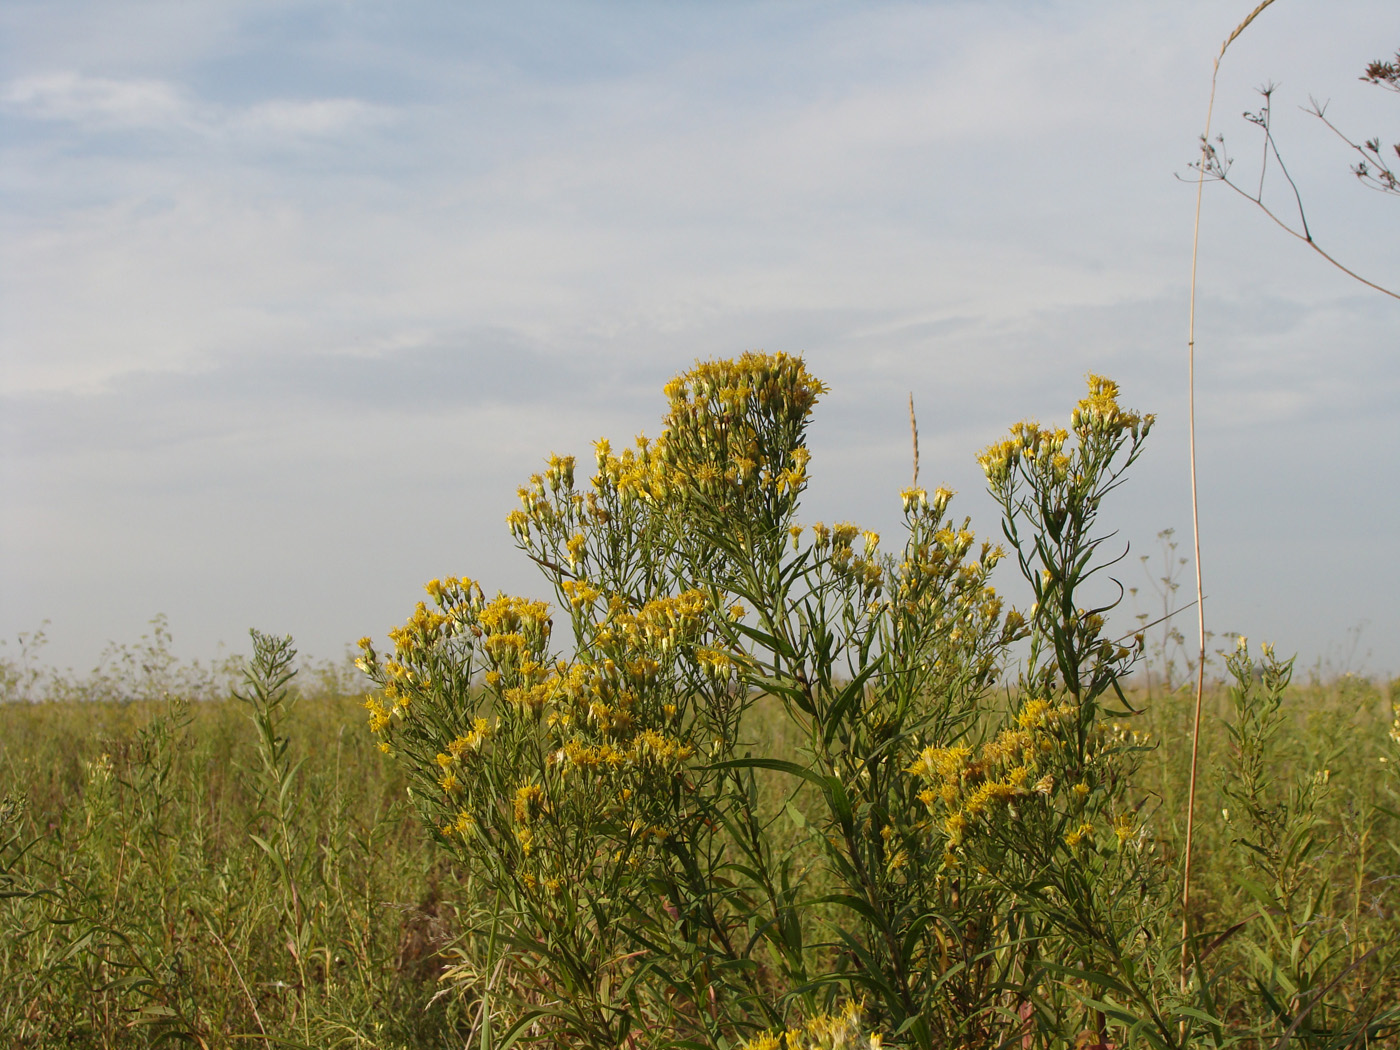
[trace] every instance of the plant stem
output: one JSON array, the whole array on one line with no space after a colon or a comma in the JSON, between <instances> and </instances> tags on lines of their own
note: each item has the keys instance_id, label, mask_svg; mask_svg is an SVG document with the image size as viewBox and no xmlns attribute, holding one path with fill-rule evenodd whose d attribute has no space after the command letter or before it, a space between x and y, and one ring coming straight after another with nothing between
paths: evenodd
<instances>
[{"instance_id":1,"label":"plant stem","mask_svg":"<svg viewBox=\"0 0 1400 1050\"><path fill-rule=\"evenodd\" d=\"M1202 157L1199 169L1193 231L1188 330L1188 435L1198 631L1198 664L1193 716L1192 742L1183 867L1181 989L1184 993L1187 987L1189 955L1189 912L1193 856L1194 820L1198 773L1199 745L1206 651L1206 636L1198 506L1195 393L1195 322L1200 219L1210 131L1220 63L1230 45L1274 0L1262 0L1223 43L1214 61L1205 127L1201 140Z\"/></svg>"}]
</instances>

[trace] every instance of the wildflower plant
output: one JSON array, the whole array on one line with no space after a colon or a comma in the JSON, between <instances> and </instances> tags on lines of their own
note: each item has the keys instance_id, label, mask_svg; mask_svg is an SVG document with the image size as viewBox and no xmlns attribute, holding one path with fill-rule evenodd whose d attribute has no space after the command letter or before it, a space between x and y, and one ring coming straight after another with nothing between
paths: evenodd
<instances>
[{"instance_id":1,"label":"wildflower plant","mask_svg":"<svg viewBox=\"0 0 1400 1050\"><path fill-rule=\"evenodd\" d=\"M1330 768L1340 756L1338 752L1292 763L1292 769L1281 768L1277 739L1284 727L1283 697L1292 677L1293 659L1282 660L1266 642L1256 663L1243 636L1225 661L1233 682L1230 689L1231 719L1225 724L1230 746L1218 775L1238 882L1251 907L1231 931L1238 934L1231 946L1266 1007L1256 1021L1261 1042L1292 1038L1319 1044L1371 1039L1395 1030L1397 1010L1375 998L1376 988L1325 1001L1323 995L1370 957L1394 955L1395 937L1368 938L1361 915L1362 893L1358 884L1348 919L1340 883L1334 876L1344 849L1338 821L1328 819L1335 788ZM1360 824L1369 833L1373 817L1367 812ZM1363 886L1366 879L1363 863L1354 878Z\"/></svg>"},{"instance_id":2,"label":"wildflower plant","mask_svg":"<svg viewBox=\"0 0 1400 1050\"><path fill-rule=\"evenodd\" d=\"M563 660L549 649L554 620L544 604L503 596L487 603L476 584L456 579L428 585L436 608L424 606L394 636L394 655L382 660L367 640L363 664L384 690L369 702L372 729L407 759L443 840L490 871L507 907L538 935L507 938L541 977L539 1000L567 991L564 1003L544 1008L556 1037L614 1046L640 1023L652 1029L677 1010L721 1027L711 988L733 980L735 1001L754 997L755 977L746 969L753 938L732 915L737 888L721 886L712 877L726 862L721 841L733 826L740 773L722 763L732 756L752 693L746 686L749 659L738 642L743 615L731 585L742 569L725 549L701 545L687 526L706 507L749 526L738 533L737 549L771 559L788 543L787 524L806 479L802 428L821 387L795 359L750 357L701 368L668 387L671 409L662 438L615 455L607 441L598 442L596 474L587 493L577 489L572 458L556 456L520 492L523 507L508 519L519 544L545 570L571 626L572 657ZM668 1002L644 1001L650 972Z\"/></svg>"},{"instance_id":3,"label":"wildflower plant","mask_svg":"<svg viewBox=\"0 0 1400 1050\"><path fill-rule=\"evenodd\" d=\"M801 525L796 518L809 464L806 423L824 388L794 356L749 354L701 364L670 382L662 434L619 450L600 439L592 478L582 483L573 457L555 455L522 489L508 527L553 589L554 604L485 593L470 579L438 580L383 654L366 638L360 663L379 689L365 703L381 748L403 762L425 821L492 897L495 929L513 992L499 997L505 1036L592 1047L809 1045L801 1019L843 1016L841 1003L863 1003L870 1027L898 1046L984 1045L1048 1037L1072 1014L1098 1043L1112 1025L1149 1045L1180 1045L1200 1026L1169 993L1167 866L1130 780L1146 747L1118 683L1140 651L1110 639L1105 620L1115 602L1086 602L1107 564L1098 513L1142 449L1153 418L1120 408L1114 383L1094 375L1066 430L1023 423L981 456L1012 556L1036 598L1028 615L1006 606L989 578L1008 553L949 516L950 491L905 490L903 537L893 549L853 523ZM1028 657L1003 706L992 699L1014 644L1028 638ZM782 710L784 749L755 733L758 704Z\"/></svg>"}]
</instances>

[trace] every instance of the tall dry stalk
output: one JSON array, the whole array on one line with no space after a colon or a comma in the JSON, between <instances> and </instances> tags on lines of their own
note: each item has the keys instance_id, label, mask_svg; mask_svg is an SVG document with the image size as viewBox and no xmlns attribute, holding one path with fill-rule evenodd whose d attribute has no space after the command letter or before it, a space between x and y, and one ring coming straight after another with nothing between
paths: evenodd
<instances>
[{"instance_id":1,"label":"tall dry stalk","mask_svg":"<svg viewBox=\"0 0 1400 1050\"><path fill-rule=\"evenodd\" d=\"M1219 67L1228 48L1242 33L1275 0L1263 0L1225 39L1214 61L1205 127L1201 139L1201 158L1198 170L1197 193L1193 231L1188 330L1188 419L1191 501L1198 629L1197 681L1195 690L1184 864L1183 868L1181 986L1186 991L1189 965L1189 911L1193 866L1194 819L1198 776L1200 732L1206 653L1206 636L1198 506L1194 364L1195 356L1195 326L1198 250L1203 187L1211 148L1209 142Z\"/></svg>"},{"instance_id":2,"label":"tall dry stalk","mask_svg":"<svg viewBox=\"0 0 1400 1050\"><path fill-rule=\"evenodd\" d=\"M909 396L909 409L912 441L913 459L912 486L917 488L919 471L919 444L918 431L912 391Z\"/></svg>"}]
</instances>

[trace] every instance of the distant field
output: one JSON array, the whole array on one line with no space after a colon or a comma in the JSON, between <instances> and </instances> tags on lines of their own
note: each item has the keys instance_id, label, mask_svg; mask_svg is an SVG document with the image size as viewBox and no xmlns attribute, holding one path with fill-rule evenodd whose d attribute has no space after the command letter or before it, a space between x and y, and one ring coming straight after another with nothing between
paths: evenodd
<instances>
[{"instance_id":1,"label":"distant field","mask_svg":"<svg viewBox=\"0 0 1400 1050\"><path fill-rule=\"evenodd\" d=\"M0 880L9 896L0 910L0 1045L146 1047L167 1039L203 1046L252 1045L443 1047L469 1042L483 945L471 932L482 915L470 881L435 848L409 809L403 782L366 732L362 696L309 695L295 707L285 728L299 766L289 801L290 878L253 836L271 844L279 833L256 789L257 747L247 708L236 700L8 703L0 707L0 793L5 797ZM1328 789L1316 803L1317 843L1301 874L1319 903L1306 936L1309 951L1340 945L1348 961L1394 940L1400 919L1400 822L1396 818L1398 748L1386 737L1400 684L1382 685L1351 677L1289 690L1286 727L1273 758L1281 774L1326 772ZM1144 697L1142 725L1158 744L1140 772L1154 827L1168 854L1177 848L1186 763L1187 699L1177 694ZM1258 910L1234 867L1214 777L1203 810L1199 907L1205 924L1227 925ZM1341 976L1337 994L1380 1005L1400 997L1400 974L1363 964ZM1207 723L1207 768L1216 767L1229 744L1218 717ZM1263 919L1219 950L1248 953L1252 937L1266 938ZM1217 691L1208 701L1221 714L1225 698Z\"/></svg>"}]
</instances>

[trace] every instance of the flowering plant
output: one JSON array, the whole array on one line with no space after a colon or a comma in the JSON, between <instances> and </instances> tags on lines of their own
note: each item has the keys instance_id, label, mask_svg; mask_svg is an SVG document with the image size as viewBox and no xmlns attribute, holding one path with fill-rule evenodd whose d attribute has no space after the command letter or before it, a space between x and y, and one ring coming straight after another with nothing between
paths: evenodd
<instances>
[{"instance_id":1,"label":"flowering plant","mask_svg":"<svg viewBox=\"0 0 1400 1050\"><path fill-rule=\"evenodd\" d=\"M371 729L413 776L415 799L441 841L490 888L513 991L498 997L512 1031L567 1045L729 1046L832 1016L854 1017L855 1002L894 1045L943 1046L1004 1032L1009 1008L1019 1032L1059 1005L1051 994L1007 991L1054 985L1063 966L1123 968L1124 940L1141 935L1144 900L1154 900L1150 841L1124 791L1138 740L1102 707L1136 652L1103 638L1105 607L1078 609L1080 586L1097 571L1096 513L1140 450L1153 420L1118 408L1114 384L1094 376L1067 432L1022 424L981 456L1016 559L1037 597L1029 618L1003 604L989 577L1005 553L948 516L951 492L904 491L905 536L896 554L858 525L795 522L810 459L804 432L823 387L794 356L749 354L701 364L669 383L663 433L619 451L599 440L594 477L581 487L573 457L553 455L524 488L507 524L553 588L555 604L485 594L469 579L436 580L384 655L366 638L360 664L380 689L368 702ZM1017 641L1031 645L1012 711L1001 720L987 703ZM568 625L564 649L555 648L556 619Z\"/></svg>"}]
</instances>

